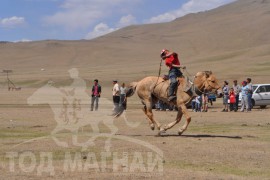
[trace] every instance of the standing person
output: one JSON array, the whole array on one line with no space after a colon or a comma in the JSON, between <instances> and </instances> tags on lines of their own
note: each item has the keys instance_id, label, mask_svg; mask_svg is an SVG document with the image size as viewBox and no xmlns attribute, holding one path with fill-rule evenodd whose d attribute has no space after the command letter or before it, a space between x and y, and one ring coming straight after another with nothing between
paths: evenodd
<instances>
[{"instance_id":1,"label":"standing person","mask_svg":"<svg viewBox=\"0 0 270 180\"><path fill-rule=\"evenodd\" d=\"M101 93L101 87L98 83L98 79L95 79L94 81L94 85L92 87L92 91L91 106L91 111L93 111L94 105L95 101L96 102L95 107L96 112L98 110L98 106L99 100Z\"/></svg>"},{"instance_id":2,"label":"standing person","mask_svg":"<svg viewBox=\"0 0 270 180\"><path fill-rule=\"evenodd\" d=\"M231 88L229 93L230 107L230 111L233 111L233 109L236 113L236 106L237 106L236 102L235 93L233 88Z\"/></svg>"},{"instance_id":3,"label":"standing person","mask_svg":"<svg viewBox=\"0 0 270 180\"><path fill-rule=\"evenodd\" d=\"M239 93L241 92L241 88L240 85L237 84L237 80L232 81L234 82L233 87L235 95L235 101L236 107L235 105L236 111L238 111L239 97Z\"/></svg>"},{"instance_id":4,"label":"standing person","mask_svg":"<svg viewBox=\"0 0 270 180\"><path fill-rule=\"evenodd\" d=\"M241 96L241 103L242 105L240 111L243 112L244 112L245 107L246 107L246 111L247 113L249 108L248 105L248 92L249 90L247 86L247 82L245 81L242 82L241 94L242 98Z\"/></svg>"},{"instance_id":5,"label":"standing person","mask_svg":"<svg viewBox=\"0 0 270 180\"><path fill-rule=\"evenodd\" d=\"M119 106L121 106L126 110L127 99L126 96L126 90L125 83L122 83L121 87L120 88L120 102Z\"/></svg>"},{"instance_id":6,"label":"standing person","mask_svg":"<svg viewBox=\"0 0 270 180\"><path fill-rule=\"evenodd\" d=\"M113 80L113 85L114 85L112 90L113 100L114 106L113 113L116 114L119 112L119 108L120 96L120 89L118 83L118 81L117 80Z\"/></svg>"},{"instance_id":7,"label":"standing person","mask_svg":"<svg viewBox=\"0 0 270 180\"><path fill-rule=\"evenodd\" d=\"M162 101L160 99L159 103L160 111L166 111L166 104Z\"/></svg>"},{"instance_id":8,"label":"standing person","mask_svg":"<svg viewBox=\"0 0 270 180\"><path fill-rule=\"evenodd\" d=\"M223 108L222 112L228 112L228 106L229 92L229 88L228 83L229 85L228 81L224 81L224 85L222 89L223 93L223 100L224 110Z\"/></svg>"},{"instance_id":9,"label":"standing person","mask_svg":"<svg viewBox=\"0 0 270 180\"><path fill-rule=\"evenodd\" d=\"M208 110L208 97L209 93L208 90L205 89L202 95L202 112L207 112Z\"/></svg>"},{"instance_id":10,"label":"standing person","mask_svg":"<svg viewBox=\"0 0 270 180\"><path fill-rule=\"evenodd\" d=\"M155 105L155 111L159 111L160 109L160 103L158 102L161 100L158 100L158 101Z\"/></svg>"},{"instance_id":11,"label":"standing person","mask_svg":"<svg viewBox=\"0 0 270 180\"><path fill-rule=\"evenodd\" d=\"M196 98L193 98L191 102L192 107L192 111L195 112L196 112Z\"/></svg>"},{"instance_id":12,"label":"standing person","mask_svg":"<svg viewBox=\"0 0 270 180\"><path fill-rule=\"evenodd\" d=\"M170 83L168 95L168 101L171 101L176 98L175 91L177 87L178 83L177 81L177 77L179 77L183 74L182 73L180 70L180 62L178 56L178 54L174 52L170 52L169 50L165 49L164 48L161 52L161 55L160 55L163 60L165 60L165 65L169 67L169 74L168 74L170 81Z\"/></svg>"},{"instance_id":13,"label":"standing person","mask_svg":"<svg viewBox=\"0 0 270 180\"><path fill-rule=\"evenodd\" d=\"M202 101L202 96L197 96L195 99L196 103L195 108L196 106L196 112L201 112L201 101L202 103L201 99Z\"/></svg>"},{"instance_id":14,"label":"standing person","mask_svg":"<svg viewBox=\"0 0 270 180\"><path fill-rule=\"evenodd\" d=\"M252 107L252 99L251 101L252 97L253 91L251 80L251 78L247 78L247 84L248 92L247 96L248 100L248 111L251 111Z\"/></svg>"}]
</instances>

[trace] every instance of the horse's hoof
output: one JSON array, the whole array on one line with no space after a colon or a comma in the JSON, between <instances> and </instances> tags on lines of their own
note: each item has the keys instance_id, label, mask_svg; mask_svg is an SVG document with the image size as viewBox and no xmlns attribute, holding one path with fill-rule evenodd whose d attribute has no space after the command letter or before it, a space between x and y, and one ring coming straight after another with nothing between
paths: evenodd
<instances>
[{"instance_id":1,"label":"horse's hoof","mask_svg":"<svg viewBox=\"0 0 270 180\"><path fill-rule=\"evenodd\" d=\"M158 132L158 136L162 136L162 135L166 134L166 130L162 129Z\"/></svg>"},{"instance_id":2,"label":"horse's hoof","mask_svg":"<svg viewBox=\"0 0 270 180\"><path fill-rule=\"evenodd\" d=\"M178 135L181 136L183 132L184 131L178 131Z\"/></svg>"},{"instance_id":3,"label":"horse's hoof","mask_svg":"<svg viewBox=\"0 0 270 180\"><path fill-rule=\"evenodd\" d=\"M155 125L153 124L150 125L151 130L155 130Z\"/></svg>"}]
</instances>

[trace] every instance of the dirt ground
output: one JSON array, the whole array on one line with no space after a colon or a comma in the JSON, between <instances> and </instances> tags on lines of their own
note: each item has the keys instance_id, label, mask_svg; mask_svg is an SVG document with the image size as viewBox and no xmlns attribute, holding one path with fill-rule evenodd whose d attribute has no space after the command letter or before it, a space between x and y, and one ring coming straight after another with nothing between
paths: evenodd
<instances>
[{"instance_id":1,"label":"dirt ground","mask_svg":"<svg viewBox=\"0 0 270 180\"><path fill-rule=\"evenodd\" d=\"M193 112L189 110L192 120L186 132L181 136L177 136L177 130L183 125L184 119L162 136L157 136L157 130L151 131L138 99L135 95L128 100L128 110L118 119L106 118L113 105L100 101L100 111L107 112L100 115L101 120L96 128L100 131L99 137L88 147L74 146L72 139L72 133L68 130L62 130L55 136L59 140L67 142L68 147L63 147L52 138L51 133L57 125L56 118L52 110L48 105L31 105L27 104L27 99L36 89L24 89L18 92L1 91L2 101L0 105L0 141L1 147L0 156L0 179L150 179L270 179L270 118L270 111L269 107L265 109L256 108L247 113L237 112L221 112L222 106L220 98L210 107L208 112ZM164 125L174 120L177 111L154 111L154 117ZM77 136L79 141L83 144L93 136L93 128L90 123L86 123L85 127L79 127ZM107 122L113 122L116 134L112 136ZM109 148L105 143L108 137L112 138ZM108 156L104 161L102 153L108 152ZM88 105L82 106L90 113ZM76 122L69 125L75 127Z\"/></svg>"}]
</instances>

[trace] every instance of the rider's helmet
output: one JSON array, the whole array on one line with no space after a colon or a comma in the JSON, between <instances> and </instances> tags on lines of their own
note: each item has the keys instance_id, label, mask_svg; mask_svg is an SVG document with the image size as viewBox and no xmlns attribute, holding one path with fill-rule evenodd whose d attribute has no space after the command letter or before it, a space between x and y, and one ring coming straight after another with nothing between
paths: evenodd
<instances>
[{"instance_id":1,"label":"rider's helmet","mask_svg":"<svg viewBox=\"0 0 270 180\"><path fill-rule=\"evenodd\" d=\"M160 56L163 57L165 55L166 51L169 51L166 49L162 49L161 52Z\"/></svg>"}]
</instances>

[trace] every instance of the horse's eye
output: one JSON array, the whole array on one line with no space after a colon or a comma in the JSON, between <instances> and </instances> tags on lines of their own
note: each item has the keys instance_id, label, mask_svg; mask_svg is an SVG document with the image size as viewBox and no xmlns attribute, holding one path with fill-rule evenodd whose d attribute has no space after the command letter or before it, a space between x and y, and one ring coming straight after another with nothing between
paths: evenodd
<instances>
[{"instance_id":1,"label":"horse's eye","mask_svg":"<svg viewBox=\"0 0 270 180\"><path fill-rule=\"evenodd\" d=\"M210 81L213 83L215 83L215 80Z\"/></svg>"}]
</instances>

